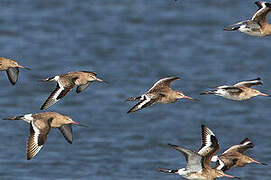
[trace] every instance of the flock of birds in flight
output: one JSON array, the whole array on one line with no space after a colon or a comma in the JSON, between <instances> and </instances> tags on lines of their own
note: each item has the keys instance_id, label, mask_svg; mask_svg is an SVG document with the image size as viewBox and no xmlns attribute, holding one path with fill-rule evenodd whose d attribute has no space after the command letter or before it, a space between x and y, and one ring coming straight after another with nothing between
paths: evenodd
<instances>
[{"instance_id":1,"label":"flock of birds in flight","mask_svg":"<svg viewBox=\"0 0 271 180\"><path fill-rule=\"evenodd\" d=\"M186 179L195 180L212 180L221 177L240 178L223 173L232 168L241 167L251 163L266 165L266 164L255 160L249 156L242 154L247 150L254 147L254 144L247 138L242 141L239 145L234 145L220 155L216 155L219 150L219 145L218 140L212 131L206 126L202 124L202 147L196 152L185 148L170 144L169 146L180 152L185 156L187 163L186 168L176 169L167 169L159 168L158 171L166 173L172 173L180 175ZM71 117L60 114L56 112L41 112L43 113L29 114L18 116L11 116L3 119L6 120L24 120L30 124L30 134L27 143L27 161L35 156L43 146L46 140L51 128L58 128L68 142L72 143L73 139L72 124L82 126L86 126L74 121ZM80 71L58 75L40 80L46 82L57 82L55 90L49 96L40 109L45 110L56 103L68 93L72 89L77 85L76 92L80 93L86 89L93 81L107 82L98 78L96 72ZM134 112L158 103L173 103L182 98L193 100L197 99L184 95L183 92L173 90L170 86L173 81L181 79L178 77L167 77L157 81L148 91L140 96L127 98L127 101L140 101L130 109L127 113ZM271 26L267 21L267 16L271 9L271 4L263 1L254 2L259 8L250 20L242 21L225 28L223 30L232 31L236 30L254 36L266 36L271 34ZM240 101L249 99L256 96L265 96L269 97L270 95L263 93L256 89L251 88L251 86L259 86L264 85L260 77L256 79L239 82L230 86L227 85L219 86L211 90L202 92L201 95L206 95L211 94L223 97L232 100ZM0 58L0 71L6 71L9 80L14 86L18 80L19 68L30 69L18 64L15 60L3 58ZM215 162L215 167L212 167L212 162Z\"/></svg>"}]
</instances>

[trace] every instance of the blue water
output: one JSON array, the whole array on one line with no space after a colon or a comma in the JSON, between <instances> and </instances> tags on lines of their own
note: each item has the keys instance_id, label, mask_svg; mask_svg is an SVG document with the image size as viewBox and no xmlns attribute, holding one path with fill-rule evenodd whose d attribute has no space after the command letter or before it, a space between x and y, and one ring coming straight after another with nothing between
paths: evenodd
<instances>
[{"instance_id":1,"label":"blue water","mask_svg":"<svg viewBox=\"0 0 271 180\"><path fill-rule=\"evenodd\" d=\"M23 0L19 1L1 0L0 5L0 32L1 56L16 59L22 66L31 67L31 71L21 70L19 80L14 87L10 84L4 71L0 76L0 117L41 112L39 109L50 93L55 87L55 83L40 83L39 79L71 71L84 70L97 72L99 78L107 80L110 84L94 83L85 91L78 95L73 91L55 105L47 110L70 115L74 120L89 126L89 128L74 127L74 141L72 145L68 144L58 130L53 129L49 134L46 144L36 157L30 161L26 161L25 143L29 133L29 125L22 121L2 121L0 131L1 138L0 155L1 162L0 171L0 180L45 180L50 179L65 180L84 179L107 180L138 180L161 179L166 180L181 179L177 176L156 172L157 167L172 168L185 167L185 157L166 145L170 143L196 150L201 146L200 125L205 124L213 130L219 140L221 151L247 137L253 140L255 147L247 153L256 159L271 164L271 141L270 112L271 98L257 97L241 102L230 101L217 96L199 96L200 92L217 85L230 84L243 80L261 77L265 84L259 88L262 92L271 94L270 47L270 37L258 38L235 32L223 32L224 26L250 18L257 8L252 0L243 1L225 0L196 0L102 0L46 0ZM158 105L130 114L125 113L135 104L124 102L126 98L144 93L158 79L173 75L183 78L173 83L173 88L181 90L188 96L200 98L200 102L181 100L175 103L166 105ZM270 180L271 175L270 166L250 165L243 168L229 170L228 174L239 176L246 180Z\"/></svg>"}]
</instances>

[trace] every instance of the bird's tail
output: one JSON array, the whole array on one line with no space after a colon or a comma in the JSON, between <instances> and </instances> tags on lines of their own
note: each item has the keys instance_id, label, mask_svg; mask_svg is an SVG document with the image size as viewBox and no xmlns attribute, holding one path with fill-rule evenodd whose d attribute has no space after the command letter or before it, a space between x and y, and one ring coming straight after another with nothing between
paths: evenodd
<instances>
[{"instance_id":1,"label":"bird's tail","mask_svg":"<svg viewBox=\"0 0 271 180\"><path fill-rule=\"evenodd\" d=\"M205 91L200 93L200 95L214 94L216 94L215 90L211 90L209 91Z\"/></svg>"},{"instance_id":2,"label":"bird's tail","mask_svg":"<svg viewBox=\"0 0 271 180\"><path fill-rule=\"evenodd\" d=\"M24 116L10 116L3 119L4 120L22 120Z\"/></svg>"},{"instance_id":3,"label":"bird's tail","mask_svg":"<svg viewBox=\"0 0 271 180\"><path fill-rule=\"evenodd\" d=\"M50 77L46 78L39 80L42 82L55 81L55 77Z\"/></svg>"},{"instance_id":4,"label":"bird's tail","mask_svg":"<svg viewBox=\"0 0 271 180\"><path fill-rule=\"evenodd\" d=\"M162 168L158 168L157 171L165 173L177 173L178 171L179 170L166 169Z\"/></svg>"},{"instance_id":5,"label":"bird's tail","mask_svg":"<svg viewBox=\"0 0 271 180\"><path fill-rule=\"evenodd\" d=\"M142 97L130 97L125 100L127 101L133 101L138 100Z\"/></svg>"},{"instance_id":6,"label":"bird's tail","mask_svg":"<svg viewBox=\"0 0 271 180\"><path fill-rule=\"evenodd\" d=\"M234 27L225 27L224 30L229 31L235 31L239 29L240 27L241 26L238 26Z\"/></svg>"}]
</instances>

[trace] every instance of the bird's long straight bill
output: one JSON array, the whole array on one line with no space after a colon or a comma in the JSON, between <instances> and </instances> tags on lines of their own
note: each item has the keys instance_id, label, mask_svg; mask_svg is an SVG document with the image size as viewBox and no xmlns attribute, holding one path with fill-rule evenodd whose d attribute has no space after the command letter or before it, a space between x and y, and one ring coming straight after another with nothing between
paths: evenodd
<instances>
[{"instance_id":1,"label":"bird's long straight bill","mask_svg":"<svg viewBox=\"0 0 271 180\"><path fill-rule=\"evenodd\" d=\"M253 162L257 164L265 165L269 165L265 163L264 163L254 160Z\"/></svg>"},{"instance_id":2,"label":"bird's long straight bill","mask_svg":"<svg viewBox=\"0 0 271 180\"><path fill-rule=\"evenodd\" d=\"M183 96L184 99L194 100L198 100L200 99L196 99L188 96Z\"/></svg>"},{"instance_id":3,"label":"bird's long straight bill","mask_svg":"<svg viewBox=\"0 0 271 180\"><path fill-rule=\"evenodd\" d=\"M89 127L87 126L74 121L72 121L72 125L73 124L84 127Z\"/></svg>"},{"instance_id":4,"label":"bird's long straight bill","mask_svg":"<svg viewBox=\"0 0 271 180\"><path fill-rule=\"evenodd\" d=\"M30 68L22 66L18 65L20 66L17 66L17 68L23 68L28 70L32 70Z\"/></svg>"},{"instance_id":5,"label":"bird's long straight bill","mask_svg":"<svg viewBox=\"0 0 271 180\"><path fill-rule=\"evenodd\" d=\"M103 82L108 84L108 82L104 80L100 79L96 77L95 80L99 82Z\"/></svg>"},{"instance_id":6,"label":"bird's long straight bill","mask_svg":"<svg viewBox=\"0 0 271 180\"><path fill-rule=\"evenodd\" d=\"M224 177L233 178L240 179L242 178L230 175L224 173Z\"/></svg>"},{"instance_id":7,"label":"bird's long straight bill","mask_svg":"<svg viewBox=\"0 0 271 180\"><path fill-rule=\"evenodd\" d=\"M264 93L260 93L257 95L264 96L271 97L271 95L269 95Z\"/></svg>"}]
</instances>

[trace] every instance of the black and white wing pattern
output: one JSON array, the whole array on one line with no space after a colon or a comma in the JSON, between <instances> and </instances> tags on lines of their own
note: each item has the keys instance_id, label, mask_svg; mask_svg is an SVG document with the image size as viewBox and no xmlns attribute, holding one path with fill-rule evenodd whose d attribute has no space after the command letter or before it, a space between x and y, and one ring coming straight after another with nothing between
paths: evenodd
<instances>
[{"instance_id":1,"label":"black and white wing pattern","mask_svg":"<svg viewBox=\"0 0 271 180\"><path fill-rule=\"evenodd\" d=\"M34 121L31 121L30 124L30 135L27 141L27 160L29 160L35 156L39 152L46 140L51 127L50 124L49 126L49 122L42 122L45 123L45 124L40 124L39 122L39 126L35 125Z\"/></svg>"},{"instance_id":2,"label":"black and white wing pattern","mask_svg":"<svg viewBox=\"0 0 271 180\"><path fill-rule=\"evenodd\" d=\"M243 81L238 83L233 86L236 87L241 87L239 86L243 87L242 86L246 87L257 86L262 86L263 84L263 82L261 78L260 77L255 79Z\"/></svg>"},{"instance_id":3,"label":"black and white wing pattern","mask_svg":"<svg viewBox=\"0 0 271 180\"><path fill-rule=\"evenodd\" d=\"M43 105L42 104L41 110L43 110L55 104L56 103L68 93L74 86L65 87L58 82L56 87L54 91L52 92Z\"/></svg>"},{"instance_id":4,"label":"black and white wing pattern","mask_svg":"<svg viewBox=\"0 0 271 180\"><path fill-rule=\"evenodd\" d=\"M201 130L202 141L202 145L198 151L198 155L199 154L203 156L205 156L209 154L212 149L212 143L211 136L214 136L215 137L214 133L206 126L205 125L201 125L201 128L202 132Z\"/></svg>"},{"instance_id":5,"label":"black and white wing pattern","mask_svg":"<svg viewBox=\"0 0 271 180\"><path fill-rule=\"evenodd\" d=\"M267 16L268 14L271 10L271 4L263 1L258 1L254 3L258 6L259 9L256 12L251 19L252 20L259 23L261 25L262 23L267 21Z\"/></svg>"},{"instance_id":6,"label":"black and white wing pattern","mask_svg":"<svg viewBox=\"0 0 271 180\"><path fill-rule=\"evenodd\" d=\"M140 97L140 101L126 113L129 113L134 112L146 107L150 106L156 102L156 100L152 98L151 98L147 95L145 94Z\"/></svg>"}]
</instances>

